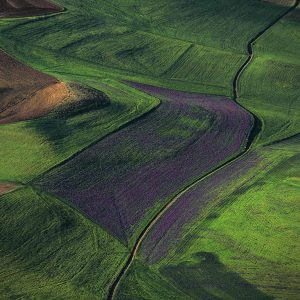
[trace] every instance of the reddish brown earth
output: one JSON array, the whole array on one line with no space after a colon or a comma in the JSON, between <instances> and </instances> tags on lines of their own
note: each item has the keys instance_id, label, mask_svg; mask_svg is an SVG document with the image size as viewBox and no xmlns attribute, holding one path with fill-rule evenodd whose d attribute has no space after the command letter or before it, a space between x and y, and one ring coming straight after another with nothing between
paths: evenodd
<instances>
[{"instance_id":1,"label":"reddish brown earth","mask_svg":"<svg viewBox=\"0 0 300 300\"><path fill-rule=\"evenodd\" d=\"M0 183L0 195L8 192L16 188L17 186L15 184L11 183Z\"/></svg>"},{"instance_id":2,"label":"reddish brown earth","mask_svg":"<svg viewBox=\"0 0 300 300\"><path fill-rule=\"evenodd\" d=\"M0 51L0 124L9 123L38 117L48 113L69 96L69 93L67 85L48 75L35 70L17 61L2 51Z\"/></svg>"},{"instance_id":3,"label":"reddish brown earth","mask_svg":"<svg viewBox=\"0 0 300 300\"><path fill-rule=\"evenodd\" d=\"M55 4L50 1L44 0L0 0L0 17L9 17L30 16L39 15L47 13L52 13L59 12L63 10L63 8Z\"/></svg>"}]
</instances>

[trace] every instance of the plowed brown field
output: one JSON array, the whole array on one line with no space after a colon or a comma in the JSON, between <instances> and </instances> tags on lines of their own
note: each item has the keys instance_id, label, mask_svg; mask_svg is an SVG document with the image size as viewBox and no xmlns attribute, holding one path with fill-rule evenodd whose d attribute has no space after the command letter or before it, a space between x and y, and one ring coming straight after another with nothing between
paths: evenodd
<instances>
[{"instance_id":1,"label":"plowed brown field","mask_svg":"<svg viewBox=\"0 0 300 300\"><path fill-rule=\"evenodd\" d=\"M0 51L0 124L9 123L29 119L36 118L49 112L65 99L67 98L69 94L67 86L63 83L52 77L35 70L17 61L2 51Z\"/></svg>"}]
</instances>

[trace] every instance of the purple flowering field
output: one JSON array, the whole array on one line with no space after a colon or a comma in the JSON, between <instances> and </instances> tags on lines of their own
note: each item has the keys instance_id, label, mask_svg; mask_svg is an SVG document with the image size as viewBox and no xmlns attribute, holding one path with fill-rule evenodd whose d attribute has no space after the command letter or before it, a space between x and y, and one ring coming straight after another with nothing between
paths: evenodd
<instances>
[{"instance_id":1,"label":"purple flowering field","mask_svg":"<svg viewBox=\"0 0 300 300\"><path fill-rule=\"evenodd\" d=\"M259 153L251 152L244 156L207 177L181 196L167 211L154 226L143 243L142 248L143 255L146 259L148 263L155 263L168 254L169 250L174 249L180 250L179 244L182 240L184 234L189 230L190 226L195 219L201 220L201 213L210 201L218 202L220 194L222 200L226 201L227 186L234 184L236 191L244 185L247 179L239 180L253 168L259 165L262 160Z\"/></svg>"},{"instance_id":2,"label":"purple flowering field","mask_svg":"<svg viewBox=\"0 0 300 300\"><path fill-rule=\"evenodd\" d=\"M78 155L71 160L47 174L36 183L43 189L67 200L100 225L125 243L129 241L133 234L140 230L142 221L149 218L166 202L167 198L189 183L205 174L220 164L239 153L245 145L253 122L252 117L244 110L231 100L225 97L188 93L131 82L131 86L161 99L161 104L157 109L121 130L107 137Z\"/></svg>"}]
</instances>

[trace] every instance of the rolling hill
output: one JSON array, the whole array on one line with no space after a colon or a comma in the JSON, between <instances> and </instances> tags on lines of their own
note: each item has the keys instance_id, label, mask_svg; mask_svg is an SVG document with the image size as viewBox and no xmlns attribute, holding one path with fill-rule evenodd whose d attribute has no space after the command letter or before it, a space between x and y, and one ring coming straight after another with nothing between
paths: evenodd
<instances>
[{"instance_id":1,"label":"rolling hill","mask_svg":"<svg viewBox=\"0 0 300 300\"><path fill-rule=\"evenodd\" d=\"M164 0L160 1L120 0L67 0L47 1L23 0L0 1L0 146L1 274L0 292L3 299L211 299L297 299L299 294L299 247L297 241L299 229L299 88L299 1L281 0L214 0Z\"/></svg>"}]
</instances>

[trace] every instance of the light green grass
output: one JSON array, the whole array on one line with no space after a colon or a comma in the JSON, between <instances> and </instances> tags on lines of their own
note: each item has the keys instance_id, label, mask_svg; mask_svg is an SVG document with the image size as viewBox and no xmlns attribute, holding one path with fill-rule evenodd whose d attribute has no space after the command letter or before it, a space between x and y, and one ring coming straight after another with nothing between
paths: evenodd
<instances>
[{"instance_id":1,"label":"light green grass","mask_svg":"<svg viewBox=\"0 0 300 300\"><path fill-rule=\"evenodd\" d=\"M220 212L219 217L207 223L199 223L199 227L194 227L194 233L201 232L200 236L195 238L190 247L186 249L181 257L174 257L170 265L177 265L181 263L194 261L196 253L201 252L213 253L226 267L257 287L266 294L283 299L296 299L298 294L297 289L299 282L297 278L299 267L299 246L297 242L297 237L299 233L299 201L297 201L299 193L299 187L289 184L289 179L299 175L299 154L285 153L287 157L265 174L262 179L256 181L245 191L237 195L233 194L226 199L233 203ZM275 150L266 154L270 160L278 160L278 156L283 157L283 151ZM214 208L214 213L218 212Z\"/></svg>"},{"instance_id":2,"label":"light green grass","mask_svg":"<svg viewBox=\"0 0 300 300\"><path fill-rule=\"evenodd\" d=\"M216 185L214 200L197 217L196 210L194 221L186 224L182 232L178 232L177 240L166 257L147 268L134 265L124 278L120 286L117 299L121 299L124 295L129 299L134 297L142 299L147 286L156 284L156 278L160 278L161 283L168 283L170 291L179 290L178 299L244 299L297 299L299 280L298 276L300 251L297 239L300 230L299 221L299 203L298 199L299 191L299 153L294 149L295 143L284 145L285 151L280 143L260 150L255 154L260 156L260 162L243 175L232 179L229 183ZM152 296L154 300L156 290L152 290Z\"/></svg>"},{"instance_id":3,"label":"light green grass","mask_svg":"<svg viewBox=\"0 0 300 300\"><path fill-rule=\"evenodd\" d=\"M296 9L293 13L287 16L275 25L258 40L254 47L254 60L241 78L241 97L240 102L263 120L263 131L258 143L269 143L295 134L300 131L300 115L299 111L300 103L300 66L298 50L300 46L300 38L299 34L300 26L300 9Z\"/></svg>"},{"instance_id":4,"label":"light green grass","mask_svg":"<svg viewBox=\"0 0 300 300\"><path fill-rule=\"evenodd\" d=\"M84 299L102 299L105 295L113 277L128 254L127 250L124 246L95 224L88 220L75 210L57 199L30 188L23 188L0 197L1 223L1 264L1 279L0 290L2 299L73 299L77 298Z\"/></svg>"},{"instance_id":5,"label":"light green grass","mask_svg":"<svg viewBox=\"0 0 300 300\"><path fill-rule=\"evenodd\" d=\"M173 1L165 0L159 3L155 1L115 1L111 2L90 0L83 3L78 0L57 1L67 7L67 11L56 16L6 21L1 22L1 40L2 47L18 58L45 72L61 77L66 72L74 74L91 72L87 66L92 65L93 73L97 76L138 79L148 83L158 81L162 84L188 90L196 90L213 94L232 95L232 80L239 63L246 53L246 44L249 39L282 12L285 8L254 0L243 2L237 0L223 1L192 1L188 3L182 0ZM195 50L186 51L195 43ZM171 84L172 78L177 80ZM17 45L22 43L22 49Z\"/></svg>"}]
</instances>

